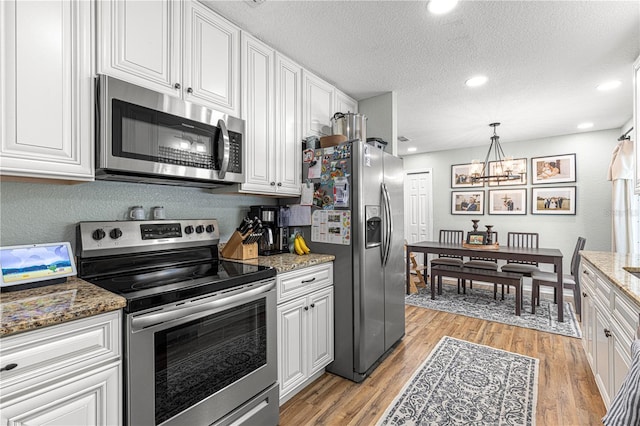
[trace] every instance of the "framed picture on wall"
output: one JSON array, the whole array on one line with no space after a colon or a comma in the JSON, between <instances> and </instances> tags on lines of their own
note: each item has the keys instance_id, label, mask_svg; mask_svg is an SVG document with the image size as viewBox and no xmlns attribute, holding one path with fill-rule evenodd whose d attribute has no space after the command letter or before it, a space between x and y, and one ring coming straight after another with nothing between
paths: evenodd
<instances>
[{"instance_id":1,"label":"framed picture on wall","mask_svg":"<svg viewBox=\"0 0 640 426\"><path fill-rule=\"evenodd\" d=\"M503 174L505 172L503 168L508 168L511 172L512 175L520 175L519 179L507 180L489 179L489 186L503 186L526 185L527 181L527 158L521 158L519 159L507 160L503 161L502 167L498 161L493 161L489 162L489 171L492 176Z\"/></svg>"},{"instance_id":2,"label":"framed picture on wall","mask_svg":"<svg viewBox=\"0 0 640 426\"><path fill-rule=\"evenodd\" d=\"M484 190L477 190L475 191L452 191L451 202L451 214L474 215L484 215Z\"/></svg>"},{"instance_id":3,"label":"framed picture on wall","mask_svg":"<svg viewBox=\"0 0 640 426\"><path fill-rule=\"evenodd\" d=\"M531 159L532 167L532 184L548 184L557 183L576 182L576 154L565 154L563 155L558 155L542 157L536 157Z\"/></svg>"},{"instance_id":4,"label":"framed picture on wall","mask_svg":"<svg viewBox=\"0 0 640 426\"><path fill-rule=\"evenodd\" d=\"M505 215L526 215L527 211L526 200L526 189L507 189L503 190L489 190L488 201L488 214Z\"/></svg>"},{"instance_id":5,"label":"framed picture on wall","mask_svg":"<svg viewBox=\"0 0 640 426\"><path fill-rule=\"evenodd\" d=\"M568 187L532 188L532 214L570 215L576 215L576 186Z\"/></svg>"},{"instance_id":6,"label":"framed picture on wall","mask_svg":"<svg viewBox=\"0 0 640 426\"><path fill-rule=\"evenodd\" d=\"M471 170L472 164L468 163L466 164L459 164L451 166L451 188L468 187L484 187L484 182L482 181L472 182L471 175Z\"/></svg>"}]
</instances>

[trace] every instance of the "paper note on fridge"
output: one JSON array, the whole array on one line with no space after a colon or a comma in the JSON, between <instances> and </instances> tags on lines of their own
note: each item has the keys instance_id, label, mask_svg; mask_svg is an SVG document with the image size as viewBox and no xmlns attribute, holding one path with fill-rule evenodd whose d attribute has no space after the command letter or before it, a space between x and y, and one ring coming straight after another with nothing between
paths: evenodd
<instances>
[{"instance_id":1,"label":"paper note on fridge","mask_svg":"<svg viewBox=\"0 0 640 426\"><path fill-rule=\"evenodd\" d=\"M289 226L307 226L311 225L311 206L295 205L289 205Z\"/></svg>"}]
</instances>

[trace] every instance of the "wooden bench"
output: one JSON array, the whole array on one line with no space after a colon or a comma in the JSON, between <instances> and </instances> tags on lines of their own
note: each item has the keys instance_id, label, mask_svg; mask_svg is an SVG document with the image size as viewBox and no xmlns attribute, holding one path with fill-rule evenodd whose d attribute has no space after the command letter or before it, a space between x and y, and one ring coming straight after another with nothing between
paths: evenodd
<instances>
[{"instance_id":1,"label":"wooden bench","mask_svg":"<svg viewBox=\"0 0 640 426\"><path fill-rule=\"evenodd\" d=\"M431 299L435 299L436 287L436 277L437 281L438 294L442 294L442 276L454 278L490 282L496 284L502 284L515 287L516 293L516 315L520 317L521 313L523 296L522 283L522 275L516 273L496 271L444 265L439 265L431 267ZM495 296L495 288L494 290L494 298Z\"/></svg>"}]
</instances>

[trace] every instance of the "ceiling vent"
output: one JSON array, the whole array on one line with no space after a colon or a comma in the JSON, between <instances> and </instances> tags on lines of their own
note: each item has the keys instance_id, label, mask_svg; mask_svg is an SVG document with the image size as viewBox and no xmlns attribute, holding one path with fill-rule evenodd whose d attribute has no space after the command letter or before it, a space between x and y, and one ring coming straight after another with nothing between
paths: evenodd
<instances>
[{"instance_id":1,"label":"ceiling vent","mask_svg":"<svg viewBox=\"0 0 640 426\"><path fill-rule=\"evenodd\" d=\"M247 4L248 4L253 7L256 7L264 3L267 0L245 0Z\"/></svg>"},{"instance_id":2,"label":"ceiling vent","mask_svg":"<svg viewBox=\"0 0 640 426\"><path fill-rule=\"evenodd\" d=\"M410 139L404 136L398 136L397 140L400 142L406 142L410 141Z\"/></svg>"}]
</instances>

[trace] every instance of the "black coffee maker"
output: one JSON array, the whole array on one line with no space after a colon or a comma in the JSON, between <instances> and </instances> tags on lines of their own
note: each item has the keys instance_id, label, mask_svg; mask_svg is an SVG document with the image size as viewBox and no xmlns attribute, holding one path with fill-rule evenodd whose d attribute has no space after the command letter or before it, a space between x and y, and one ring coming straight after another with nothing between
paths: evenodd
<instances>
[{"instance_id":1,"label":"black coffee maker","mask_svg":"<svg viewBox=\"0 0 640 426\"><path fill-rule=\"evenodd\" d=\"M289 253L288 209L287 207L281 206L250 206L249 217L252 219L256 217L262 221L263 234L258 243L258 254L265 256L284 253Z\"/></svg>"}]
</instances>

